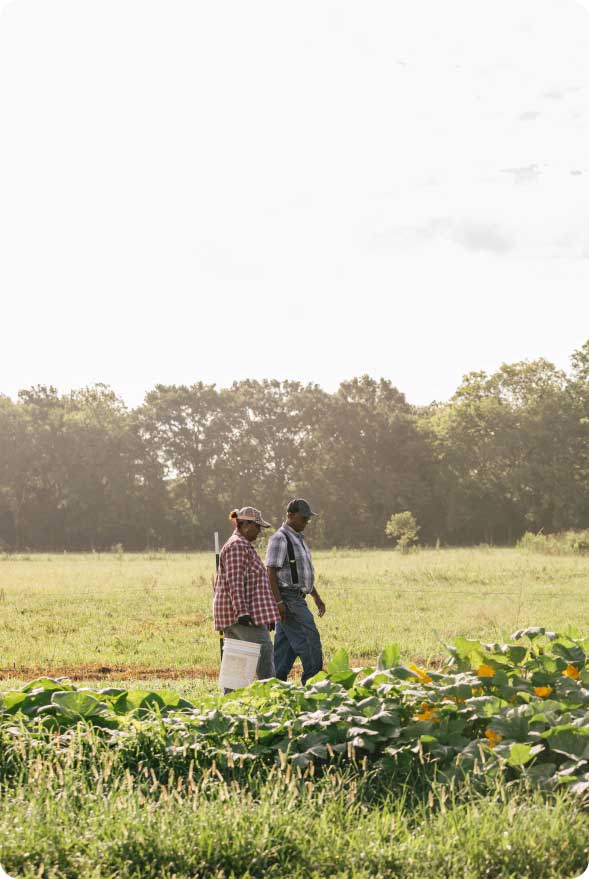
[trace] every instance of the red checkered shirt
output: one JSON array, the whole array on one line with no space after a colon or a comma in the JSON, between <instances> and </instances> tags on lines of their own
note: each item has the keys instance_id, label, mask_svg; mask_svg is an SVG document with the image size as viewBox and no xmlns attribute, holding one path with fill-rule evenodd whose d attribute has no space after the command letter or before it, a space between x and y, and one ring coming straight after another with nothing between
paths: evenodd
<instances>
[{"instance_id":1,"label":"red checkered shirt","mask_svg":"<svg viewBox=\"0 0 589 879\"><path fill-rule=\"evenodd\" d=\"M236 531L221 549L219 568L216 579L213 604L215 630L221 630L236 623L239 616L249 614L254 625L270 625L280 620L278 608L270 584L265 566L250 542L243 537Z\"/></svg>"}]
</instances>

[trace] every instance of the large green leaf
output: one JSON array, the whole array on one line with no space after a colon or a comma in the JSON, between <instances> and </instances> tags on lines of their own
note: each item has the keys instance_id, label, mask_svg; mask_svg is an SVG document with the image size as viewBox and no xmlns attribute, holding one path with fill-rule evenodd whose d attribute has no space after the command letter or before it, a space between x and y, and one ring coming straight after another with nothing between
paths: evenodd
<instances>
[{"instance_id":1,"label":"large green leaf","mask_svg":"<svg viewBox=\"0 0 589 879\"><path fill-rule=\"evenodd\" d=\"M107 711L107 706L94 696L89 693L79 692L54 692L52 696L51 704L57 707L58 711L66 717L72 720L83 718L89 718L103 714Z\"/></svg>"},{"instance_id":2,"label":"large green leaf","mask_svg":"<svg viewBox=\"0 0 589 879\"><path fill-rule=\"evenodd\" d=\"M523 766L531 760L534 755L533 752L533 747L531 744L515 742L511 744L509 756L507 760L507 764L513 767Z\"/></svg>"},{"instance_id":3,"label":"large green leaf","mask_svg":"<svg viewBox=\"0 0 589 879\"><path fill-rule=\"evenodd\" d=\"M522 742L527 740L529 733L529 725L527 713L530 711L526 705L508 711L502 716L494 717L488 727L493 731L498 733L505 739L511 739Z\"/></svg>"},{"instance_id":4,"label":"large green leaf","mask_svg":"<svg viewBox=\"0 0 589 879\"><path fill-rule=\"evenodd\" d=\"M477 661L486 655L487 651L480 641L468 639L464 637L457 637L454 645L457 656L462 659L468 659L472 656L477 656Z\"/></svg>"},{"instance_id":5,"label":"large green leaf","mask_svg":"<svg viewBox=\"0 0 589 879\"><path fill-rule=\"evenodd\" d=\"M327 667L327 671L330 676L343 672L348 673L350 672L349 657L347 651L341 647L334 654Z\"/></svg>"},{"instance_id":6,"label":"large green leaf","mask_svg":"<svg viewBox=\"0 0 589 879\"><path fill-rule=\"evenodd\" d=\"M327 678L327 675L325 671L321 670L315 675L307 680L307 686L312 686L316 683Z\"/></svg>"},{"instance_id":7,"label":"large green leaf","mask_svg":"<svg viewBox=\"0 0 589 879\"><path fill-rule=\"evenodd\" d=\"M23 707L29 698L26 692L19 691L10 691L0 695L0 710L10 713L14 713Z\"/></svg>"},{"instance_id":8,"label":"large green leaf","mask_svg":"<svg viewBox=\"0 0 589 879\"><path fill-rule=\"evenodd\" d=\"M354 684L359 673L349 669L350 670L331 674L330 677L333 682L341 684L341 686L349 690Z\"/></svg>"},{"instance_id":9,"label":"large green leaf","mask_svg":"<svg viewBox=\"0 0 589 879\"><path fill-rule=\"evenodd\" d=\"M396 684L397 682L394 678L391 671L375 671L365 677L357 679L356 684L356 688L360 687L364 690L368 691L372 691L377 688L382 684ZM409 674L407 670L406 678L414 678L414 674Z\"/></svg>"},{"instance_id":10,"label":"large green leaf","mask_svg":"<svg viewBox=\"0 0 589 879\"><path fill-rule=\"evenodd\" d=\"M551 750L576 760L589 758L589 728L580 728L568 725L553 728L548 730L542 734L542 738L546 739Z\"/></svg>"},{"instance_id":11,"label":"large green leaf","mask_svg":"<svg viewBox=\"0 0 589 879\"><path fill-rule=\"evenodd\" d=\"M42 677L29 682L21 688L23 692L30 693L34 691L45 691L49 692L56 691L75 690L74 686L63 681L60 681L46 677Z\"/></svg>"},{"instance_id":12,"label":"large green leaf","mask_svg":"<svg viewBox=\"0 0 589 879\"><path fill-rule=\"evenodd\" d=\"M586 658L584 650L577 644L567 639L563 639L559 638L552 646L553 653L563 658L568 663L584 664Z\"/></svg>"},{"instance_id":13,"label":"large green leaf","mask_svg":"<svg viewBox=\"0 0 589 879\"><path fill-rule=\"evenodd\" d=\"M163 699L154 691L138 690L129 690L123 692L115 701L113 704L114 709L117 714L128 714L136 711L156 708L161 709L165 704Z\"/></svg>"},{"instance_id":14,"label":"large green leaf","mask_svg":"<svg viewBox=\"0 0 589 879\"><path fill-rule=\"evenodd\" d=\"M546 631L544 627L528 627L520 629L513 633L511 637L515 640L518 640L523 637L527 637L531 640L546 634Z\"/></svg>"},{"instance_id":15,"label":"large green leaf","mask_svg":"<svg viewBox=\"0 0 589 879\"><path fill-rule=\"evenodd\" d=\"M39 708L50 704L53 692L56 692L56 690L41 687L27 692L25 700L19 705L17 710L22 712L26 716L31 717L35 716Z\"/></svg>"},{"instance_id":16,"label":"large green leaf","mask_svg":"<svg viewBox=\"0 0 589 879\"><path fill-rule=\"evenodd\" d=\"M377 661L377 670L381 671L390 669L399 664L400 658L400 650L398 644L392 643L387 645L379 655Z\"/></svg>"},{"instance_id":17,"label":"large green leaf","mask_svg":"<svg viewBox=\"0 0 589 879\"><path fill-rule=\"evenodd\" d=\"M514 646L510 645L508 648L507 654L510 662L516 665L520 665L526 657L528 653L527 648L522 646Z\"/></svg>"}]
</instances>

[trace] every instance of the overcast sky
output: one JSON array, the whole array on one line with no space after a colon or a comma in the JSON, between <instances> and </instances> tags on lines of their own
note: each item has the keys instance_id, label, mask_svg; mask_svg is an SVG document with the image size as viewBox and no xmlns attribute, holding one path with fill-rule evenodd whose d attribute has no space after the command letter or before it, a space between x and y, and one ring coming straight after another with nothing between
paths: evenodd
<instances>
[{"instance_id":1,"label":"overcast sky","mask_svg":"<svg viewBox=\"0 0 589 879\"><path fill-rule=\"evenodd\" d=\"M542 355L563 367L589 334L589 3L570 0L469 0L297 1L14 0L0 3L0 391L15 396L19 388L50 382L63 391L98 381L107 382L132 406L156 383L214 382L225 387L235 379L272 377L314 381L331 391L344 379L365 373L389 378L414 404L449 398L466 372Z\"/></svg>"}]
</instances>

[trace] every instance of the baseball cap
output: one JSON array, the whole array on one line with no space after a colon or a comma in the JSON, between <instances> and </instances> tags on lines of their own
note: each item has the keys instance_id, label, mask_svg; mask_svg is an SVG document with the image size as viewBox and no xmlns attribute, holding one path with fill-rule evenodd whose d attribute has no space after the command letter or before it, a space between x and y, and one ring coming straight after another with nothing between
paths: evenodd
<instances>
[{"instance_id":1,"label":"baseball cap","mask_svg":"<svg viewBox=\"0 0 589 879\"><path fill-rule=\"evenodd\" d=\"M249 506L240 509L236 509L231 512L230 517L231 519L235 519L254 522L264 528L272 527L270 523L266 522L262 517L260 510Z\"/></svg>"},{"instance_id":2,"label":"baseball cap","mask_svg":"<svg viewBox=\"0 0 589 879\"><path fill-rule=\"evenodd\" d=\"M309 518L318 515L312 511L308 502L304 499L300 498L296 498L289 502L287 508L287 513L298 513L304 517Z\"/></svg>"}]
</instances>

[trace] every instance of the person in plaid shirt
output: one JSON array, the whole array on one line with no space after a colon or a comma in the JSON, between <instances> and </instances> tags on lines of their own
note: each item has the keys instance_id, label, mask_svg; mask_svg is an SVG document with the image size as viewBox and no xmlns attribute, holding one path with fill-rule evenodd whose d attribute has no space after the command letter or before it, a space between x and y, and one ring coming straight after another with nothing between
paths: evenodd
<instances>
[{"instance_id":1,"label":"person in plaid shirt","mask_svg":"<svg viewBox=\"0 0 589 879\"><path fill-rule=\"evenodd\" d=\"M282 618L277 601L281 601L279 592L271 587L265 566L253 545L263 528L272 527L262 519L261 512L251 506L231 511L230 517L235 527L234 533L221 549L219 564L215 585L213 607L215 629L223 632L225 637L257 643L262 645L257 670L257 678L275 677L273 646L268 629Z\"/></svg>"}]
</instances>

